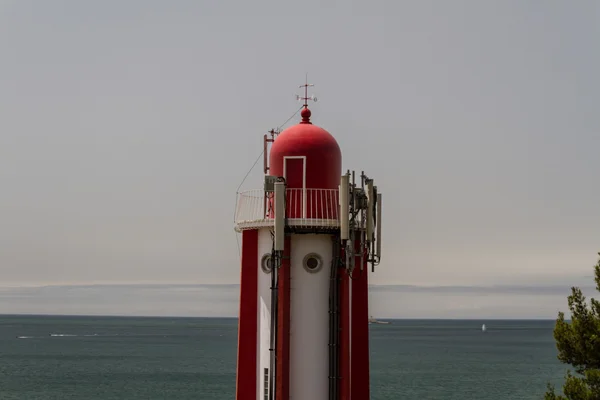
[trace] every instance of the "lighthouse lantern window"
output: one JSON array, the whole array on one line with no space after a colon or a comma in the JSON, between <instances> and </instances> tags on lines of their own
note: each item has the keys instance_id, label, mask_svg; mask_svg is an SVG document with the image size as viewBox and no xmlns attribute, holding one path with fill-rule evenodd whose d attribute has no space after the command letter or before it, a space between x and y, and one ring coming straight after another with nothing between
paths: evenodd
<instances>
[{"instance_id":1,"label":"lighthouse lantern window","mask_svg":"<svg viewBox=\"0 0 600 400\"><path fill-rule=\"evenodd\" d=\"M314 273L318 272L322 267L323 263L321 258L318 254L314 253L310 253L304 257L303 264L304 268L309 272Z\"/></svg>"},{"instance_id":2,"label":"lighthouse lantern window","mask_svg":"<svg viewBox=\"0 0 600 400\"><path fill-rule=\"evenodd\" d=\"M265 254L264 254L261 260L261 268L264 273L269 274L270 274L272 269L272 265L271 254L267 253Z\"/></svg>"}]
</instances>

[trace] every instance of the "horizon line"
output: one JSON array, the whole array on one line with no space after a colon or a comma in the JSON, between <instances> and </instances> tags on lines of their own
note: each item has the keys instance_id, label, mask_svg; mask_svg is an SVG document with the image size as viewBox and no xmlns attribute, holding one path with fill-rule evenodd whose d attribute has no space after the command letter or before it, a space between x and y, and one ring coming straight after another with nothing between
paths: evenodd
<instances>
[{"instance_id":1,"label":"horizon line","mask_svg":"<svg viewBox=\"0 0 600 400\"><path fill-rule=\"evenodd\" d=\"M122 286L144 286L148 287L157 286L201 287L206 287L210 286L215 287L227 287L240 286L240 283L196 283L170 282L166 283L152 282L101 282L99 283L66 283L26 284L20 285L16 284L0 285L0 289L36 288L57 287L104 287L111 286L115 287ZM378 284L368 283L370 287L392 288L391 287L434 289L445 288L487 288L491 289L498 288L557 288L586 287L595 288L594 284L584 285L556 284L558 283L537 285L529 284L473 284L437 285L433 284L427 285L391 283L393 284Z\"/></svg>"},{"instance_id":2,"label":"horizon line","mask_svg":"<svg viewBox=\"0 0 600 400\"><path fill-rule=\"evenodd\" d=\"M144 315L104 314L60 314L28 313L0 313L0 318L5 317L87 317L110 318L167 318L190 319L234 319L238 320L239 316L204 316L160 315ZM395 318L390 318L378 317L377 320L386 321L556 321L556 318L547 318L543 317L535 318L496 318L492 317L478 318L433 318L429 317Z\"/></svg>"}]
</instances>

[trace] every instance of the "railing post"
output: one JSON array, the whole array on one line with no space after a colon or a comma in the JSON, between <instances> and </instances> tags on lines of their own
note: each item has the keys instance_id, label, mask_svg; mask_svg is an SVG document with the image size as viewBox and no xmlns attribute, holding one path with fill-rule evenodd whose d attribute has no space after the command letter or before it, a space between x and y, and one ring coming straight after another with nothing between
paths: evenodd
<instances>
[{"instance_id":1,"label":"railing post","mask_svg":"<svg viewBox=\"0 0 600 400\"><path fill-rule=\"evenodd\" d=\"M302 190L302 200L303 202L302 217L305 221L307 217L306 211L307 207L307 190L308 189L304 188Z\"/></svg>"}]
</instances>

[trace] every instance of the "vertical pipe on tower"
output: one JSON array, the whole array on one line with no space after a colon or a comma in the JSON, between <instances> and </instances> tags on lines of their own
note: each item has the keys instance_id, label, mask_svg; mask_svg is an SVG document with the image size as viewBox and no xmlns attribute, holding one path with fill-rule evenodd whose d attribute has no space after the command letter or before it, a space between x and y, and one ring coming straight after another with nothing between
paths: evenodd
<instances>
[{"instance_id":1,"label":"vertical pipe on tower","mask_svg":"<svg viewBox=\"0 0 600 400\"><path fill-rule=\"evenodd\" d=\"M339 305L340 312L339 321L340 328L339 333L340 337L339 348L339 396L340 400L345 400L350 399L350 336L350 312L351 314L350 289L351 280L346 268L340 268L338 272L341 274L339 296L340 300ZM346 250L344 247L341 252L342 259L346 259Z\"/></svg>"},{"instance_id":2,"label":"vertical pipe on tower","mask_svg":"<svg viewBox=\"0 0 600 400\"><path fill-rule=\"evenodd\" d=\"M329 337L328 350L329 358L328 356L329 366L329 392L328 400L335 400L334 387L336 384L334 378L334 359L335 355L334 348L335 337L334 314L335 294L334 283L336 276L335 269L336 271L335 258L335 246L332 255L333 255L331 265L330 276L329 299Z\"/></svg>"},{"instance_id":3,"label":"vertical pipe on tower","mask_svg":"<svg viewBox=\"0 0 600 400\"><path fill-rule=\"evenodd\" d=\"M290 268L291 243L290 236L285 236L283 254L280 267L278 273L277 330L276 371L276 386L277 400L289 400L290 376L289 372L290 352Z\"/></svg>"},{"instance_id":4,"label":"vertical pipe on tower","mask_svg":"<svg viewBox=\"0 0 600 400\"><path fill-rule=\"evenodd\" d=\"M268 385L269 399L272 400L276 399L275 387L276 367L276 357L275 350L276 352L277 334L277 295L278 297L277 288L277 281L278 267L280 259L278 252L272 249L271 258L271 284L270 288L271 292L271 318L269 343L270 343L269 349L270 353L269 368L270 368L268 380L269 379Z\"/></svg>"}]
</instances>

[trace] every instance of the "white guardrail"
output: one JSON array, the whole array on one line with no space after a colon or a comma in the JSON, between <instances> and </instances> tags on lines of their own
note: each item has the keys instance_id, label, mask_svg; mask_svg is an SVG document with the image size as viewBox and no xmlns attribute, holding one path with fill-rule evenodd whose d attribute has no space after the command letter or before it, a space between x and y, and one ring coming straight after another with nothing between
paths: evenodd
<instances>
[{"instance_id":1,"label":"white guardrail","mask_svg":"<svg viewBox=\"0 0 600 400\"><path fill-rule=\"evenodd\" d=\"M291 226L302 227L335 228L339 226L339 208L338 204L339 194L337 189L294 189L286 189L286 210L287 224ZM252 229L262 227L273 226L274 208L273 192L265 196L265 192L260 189L241 192L238 196L235 217L236 230Z\"/></svg>"}]
</instances>

